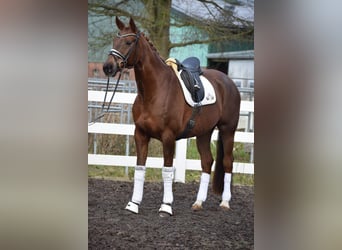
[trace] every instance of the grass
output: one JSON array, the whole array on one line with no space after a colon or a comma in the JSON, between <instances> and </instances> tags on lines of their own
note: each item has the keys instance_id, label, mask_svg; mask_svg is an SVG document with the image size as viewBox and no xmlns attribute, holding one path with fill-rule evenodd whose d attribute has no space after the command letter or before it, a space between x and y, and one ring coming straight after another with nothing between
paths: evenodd
<instances>
[{"instance_id":1,"label":"grass","mask_svg":"<svg viewBox=\"0 0 342 250\"><path fill-rule=\"evenodd\" d=\"M245 148L244 144L242 143L234 143L233 153L234 159L234 161L239 162L249 162L250 160L250 154ZM194 139L190 139L188 143L189 143L187 149L187 158L190 159L200 159L199 153L198 153L196 145L196 141ZM214 158L216 157L216 143L211 143L211 152Z\"/></svg>"},{"instance_id":2,"label":"grass","mask_svg":"<svg viewBox=\"0 0 342 250\"><path fill-rule=\"evenodd\" d=\"M89 165L88 168L88 177L97 178L128 181L132 181L134 177L134 168L129 166L128 171L128 176L126 176L126 169L125 167L117 166L105 166ZM162 180L161 169L147 168L146 171L145 177L146 181L149 181L154 182L154 181L158 182Z\"/></svg>"},{"instance_id":3,"label":"grass","mask_svg":"<svg viewBox=\"0 0 342 250\"><path fill-rule=\"evenodd\" d=\"M134 176L134 168L129 166L128 170L128 176L126 176L125 171L125 167L108 166L104 166L88 165L88 177L123 181L132 181ZM234 173L233 176L233 185L245 185L254 186L254 175ZM145 177L146 181L151 182L161 182L162 180L161 169L147 168ZM198 183L200 179L201 172L197 171L187 170L186 173L186 183L193 182Z\"/></svg>"}]
</instances>

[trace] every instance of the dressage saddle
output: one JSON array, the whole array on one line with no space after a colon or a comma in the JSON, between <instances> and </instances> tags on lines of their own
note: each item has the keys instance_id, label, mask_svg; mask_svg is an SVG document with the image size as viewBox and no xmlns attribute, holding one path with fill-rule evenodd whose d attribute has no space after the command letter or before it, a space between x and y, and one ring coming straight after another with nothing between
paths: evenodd
<instances>
[{"instance_id":1,"label":"dressage saddle","mask_svg":"<svg viewBox=\"0 0 342 250\"><path fill-rule=\"evenodd\" d=\"M196 57L190 57L186 59L181 63L177 60L176 59L178 70L178 71L182 70L181 75L180 73L182 80L183 80L186 87L189 91L191 94L192 98L194 102L198 103L202 101L204 97L204 90L203 85L199 76L203 73L200 67L200 60Z\"/></svg>"}]
</instances>

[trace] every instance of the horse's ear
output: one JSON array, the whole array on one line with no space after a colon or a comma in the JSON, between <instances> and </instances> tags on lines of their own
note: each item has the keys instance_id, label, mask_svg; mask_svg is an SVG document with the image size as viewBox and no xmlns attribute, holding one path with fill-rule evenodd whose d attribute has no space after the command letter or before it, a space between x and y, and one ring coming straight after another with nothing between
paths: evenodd
<instances>
[{"instance_id":1,"label":"horse's ear","mask_svg":"<svg viewBox=\"0 0 342 250\"><path fill-rule=\"evenodd\" d=\"M138 30L133 19L131 18L133 17L130 17L130 21L129 22L131 30L132 30L135 34Z\"/></svg>"},{"instance_id":2,"label":"horse's ear","mask_svg":"<svg viewBox=\"0 0 342 250\"><path fill-rule=\"evenodd\" d=\"M123 22L116 16L116 24L120 31L121 30L125 27L125 26Z\"/></svg>"}]
</instances>

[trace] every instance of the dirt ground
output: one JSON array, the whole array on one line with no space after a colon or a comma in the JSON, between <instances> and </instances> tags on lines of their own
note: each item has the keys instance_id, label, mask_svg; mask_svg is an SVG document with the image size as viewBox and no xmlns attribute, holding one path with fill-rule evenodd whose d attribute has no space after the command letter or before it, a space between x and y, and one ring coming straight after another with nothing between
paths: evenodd
<instances>
[{"instance_id":1,"label":"dirt ground","mask_svg":"<svg viewBox=\"0 0 342 250\"><path fill-rule=\"evenodd\" d=\"M231 209L225 212L219 208L220 198L209 189L207 201L203 205L203 210L195 212L190 209L197 195L198 183L183 184L175 182L173 186L174 194L173 208L174 216L166 218L159 217L158 212L162 199L163 192L161 183L145 182L144 196L137 215L129 212L124 209L132 194L133 188L133 183L98 179L89 179L88 184L88 249L95 249L223 249L254 249L254 188L245 186L233 186L232 191Z\"/></svg>"}]
</instances>

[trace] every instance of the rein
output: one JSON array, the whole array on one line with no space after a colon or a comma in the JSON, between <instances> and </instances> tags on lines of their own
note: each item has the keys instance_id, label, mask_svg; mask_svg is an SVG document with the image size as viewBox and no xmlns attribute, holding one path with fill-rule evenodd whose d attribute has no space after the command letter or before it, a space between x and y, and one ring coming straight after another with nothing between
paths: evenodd
<instances>
[{"instance_id":1,"label":"rein","mask_svg":"<svg viewBox=\"0 0 342 250\"><path fill-rule=\"evenodd\" d=\"M115 85L115 87L112 96L105 112L103 112L105 106L105 102L106 100L109 87L109 82L110 78L108 77L106 88L105 94L101 109L100 115L97 116L94 120L90 122L88 126L93 125L95 122L103 117L104 117L105 113L108 113L110 107L115 94L120 80L122 74L122 70L120 70L120 73Z\"/></svg>"},{"instance_id":2,"label":"rein","mask_svg":"<svg viewBox=\"0 0 342 250\"><path fill-rule=\"evenodd\" d=\"M110 77L108 77L106 88L106 90L102 106L100 115L98 116L92 121L90 123L88 126L93 125L96 121L100 119L108 112L113 99L117 89L122 73L122 69L127 67L127 61L133 51L133 50L137 45L141 33L139 31L137 34L133 33L125 34L123 35L117 34L117 37L121 38L125 37L132 36L136 37L135 41L131 45L126 55L124 55L119 51L115 49L111 49L108 54L114 56L114 60L116 56L117 57L121 58L123 60L124 66L119 69L120 73L116 83L115 86L112 96L105 112L103 112L105 106L105 102L106 100L109 87L109 83ZM132 65L135 66L136 62ZM136 58L135 61L137 60Z\"/></svg>"}]
</instances>

